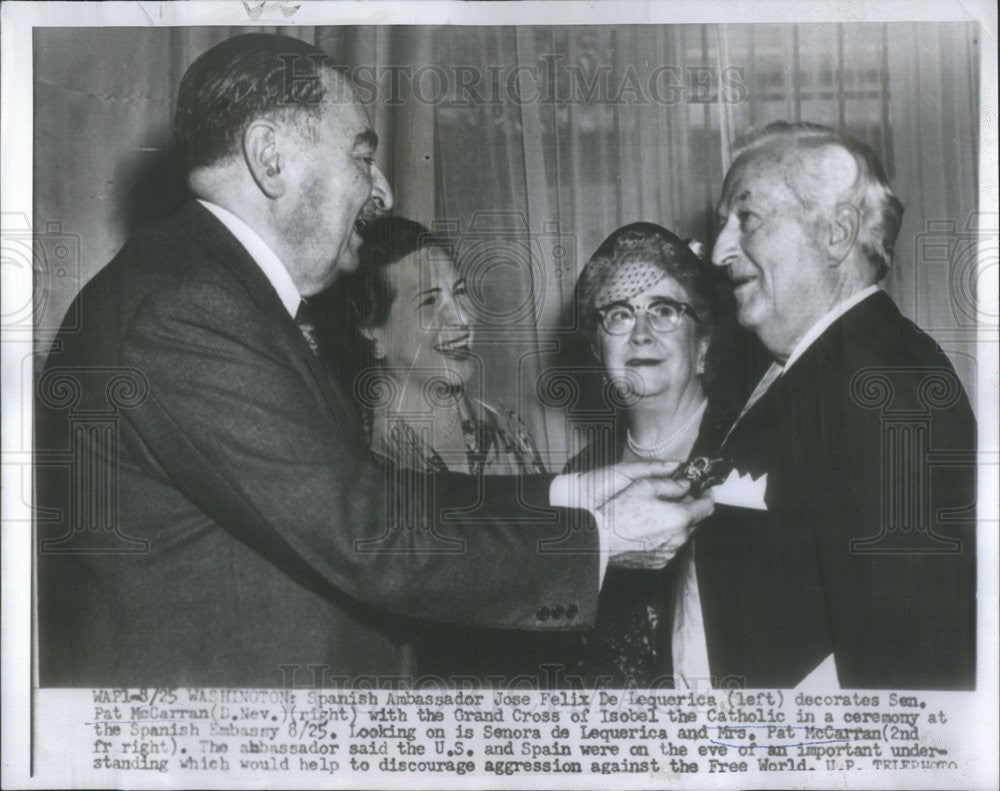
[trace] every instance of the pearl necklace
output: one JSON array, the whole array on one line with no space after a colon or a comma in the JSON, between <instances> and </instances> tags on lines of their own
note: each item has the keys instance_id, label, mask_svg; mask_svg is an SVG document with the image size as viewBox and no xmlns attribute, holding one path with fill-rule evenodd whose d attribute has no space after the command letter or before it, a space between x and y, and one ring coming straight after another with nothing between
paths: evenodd
<instances>
[{"instance_id":1,"label":"pearl necklace","mask_svg":"<svg viewBox=\"0 0 1000 791\"><path fill-rule=\"evenodd\" d=\"M683 437L702 416L707 406L707 400L702 403L680 427L665 439L652 446L644 446L637 443L633 438L629 428L626 433L626 442L630 450L638 457L649 459L657 459L667 450L674 446L679 439Z\"/></svg>"}]
</instances>

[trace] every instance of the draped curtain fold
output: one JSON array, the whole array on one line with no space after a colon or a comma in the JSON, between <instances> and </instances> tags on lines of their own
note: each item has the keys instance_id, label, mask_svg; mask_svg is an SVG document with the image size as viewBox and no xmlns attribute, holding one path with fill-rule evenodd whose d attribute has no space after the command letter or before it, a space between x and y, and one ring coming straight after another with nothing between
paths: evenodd
<instances>
[{"instance_id":1,"label":"draped curtain fold","mask_svg":"<svg viewBox=\"0 0 1000 791\"><path fill-rule=\"evenodd\" d=\"M366 26L282 28L280 32L316 42L359 79L381 141L378 158L396 193L396 212L451 233L476 306L481 395L517 409L555 468L573 448L565 401L540 394L548 365L574 329L569 297L582 264L607 234L624 223L645 219L711 243L714 211L734 139L749 127L776 119L816 121L850 133L873 145L906 209L894 266L885 285L904 311L943 343L971 392L975 389L975 261L979 101L978 27L972 24L883 24L445 27ZM58 221L62 231L77 235L82 249L80 277L58 278L39 270L39 339L43 347L78 287L114 254L134 225L179 200L180 185L169 156L169 118L181 73L199 52L241 28L173 28L169 29L37 29L35 36L35 227Z\"/></svg>"},{"instance_id":2,"label":"draped curtain fold","mask_svg":"<svg viewBox=\"0 0 1000 791\"><path fill-rule=\"evenodd\" d=\"M573 446L565 397L550 409L536 387L571 326L563 319L577 273L598 244L617 226L642 219L660 223L684 236L712 242L714 210L735 138L753 126L779 120L819 122L859 138L873 147L907 209L893 267L885 285L904 312L934 334L950 354L970 393L976 388L974 255L966 250L976 226L978 147L978 51L976 26L962 24L720 25L522 28L470 33L460 28L439 28L434 49L439 66L501 64L508 73L519 68L517 100L487 107L455 107L442 102L434 109L442 157L437 164L437 214L463 230L480 212L511 211L534 238L531 261L515 267L501 260L497 289L484 289L484 314L503 313L513 291L536 302L528 331L482 347L486 393L516 406L557 466ZM558 261L553 254L554 234L570 241L570 254Z\"/></svg>"}]
</instances>

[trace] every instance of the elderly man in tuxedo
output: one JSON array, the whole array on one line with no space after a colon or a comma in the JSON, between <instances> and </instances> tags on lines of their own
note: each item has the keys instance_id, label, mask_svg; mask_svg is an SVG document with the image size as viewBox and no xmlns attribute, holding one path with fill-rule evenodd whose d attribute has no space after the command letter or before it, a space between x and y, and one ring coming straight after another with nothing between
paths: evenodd
<instances>
[{"instance_id":1,"label":"elderly man in tuxedo","mask_svg":"<svg viewBox=\"0 0 1000 791\"><path fill-rule=\"evenodd\" d=\"M890 267L903 209L869 147L816 125L776 123L739 140L720 200L713 263L729 272L741 323L757 335L775 359L724 442L723 452L737 467L727 484L719 488L717 513L694 535L694 560L675 630L674 650L680 682L763 687L823 686L932 689L971 688L975 682L975 419L955 371L938 344L903 316L879 284Z\"/></svg>"},{"instance_id":2,"label":"elderly man in tuxedo","mask_svg":"<svg viewBox=\"0 0 1000 791\"><path fill-rule=\"evenodd\" d=\"M651 465L584 477L475 478L445 474L429 477L381 467L370 457L352 406L318 353L305 301L357 265L358 225L392 204L391 189L374 161L377 139L351 85L318 49L288 38L252 33L221 42L192 63L179 87L174 133L193 198L170 216L136 232L114 259L85 286L60 333L37 387L39 670L42 685L270 686L332 683L398 674L405 669L397 638L406 619L436 619L477 626L535 629L575 629L592 621L605 560L662 564L712 506L708 499L682 498L685 488Z\"/></svg>"}]
</instances>

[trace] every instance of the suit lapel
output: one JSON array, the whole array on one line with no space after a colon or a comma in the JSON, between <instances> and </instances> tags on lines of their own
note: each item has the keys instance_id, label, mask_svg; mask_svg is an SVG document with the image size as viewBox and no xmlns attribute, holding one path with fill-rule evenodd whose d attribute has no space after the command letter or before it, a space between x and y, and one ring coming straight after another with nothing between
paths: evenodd
<instances>
[{"instance_id":1,"label":"suit lapel","mask_svg":"<svg viewBox=\"0 0 1000 791\"><path fill-rule=\"evenodd\" d=\"M821 398L824 384L837 385L842 372L831 368L830 362L846 344L866 342L864 338L852 339L877 316L897 309L884 291L878 291L851 308L830 325L736 422L723 444L723 453L732 459L741 473L750 472L755 476L769 471L775 447L781 447L780 434L794 417L797 399L813 394Z\"/></svg>"},{"instance_id":2,"label":"suit lapel","mask_svg":"<svg viewBox=\"0 0 1000 791\"><path fill-rule=\"evenodd\" d=\"M325 362L313 353L295 321L288 313L272 285L249 253L219 220L196 200L192 200L178 211L177 219L192 232L195 239L203 247L244 286L251 299L269 318L287 347L292 361L298 368L303 369L314 384L335 416L354 413L353 405L348 402Z\"/></svg>"}]
</instances>

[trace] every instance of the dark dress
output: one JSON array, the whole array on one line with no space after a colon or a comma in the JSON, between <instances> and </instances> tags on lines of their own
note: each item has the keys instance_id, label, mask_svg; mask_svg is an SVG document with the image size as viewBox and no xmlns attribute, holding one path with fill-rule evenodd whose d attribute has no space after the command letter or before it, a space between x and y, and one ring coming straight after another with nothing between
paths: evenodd
<instances>
[{"instance_id":1,"label":"dark dress","mask_svg":"<svg viewBox=\"0 0 1000 791\"><path fill-rule=\"evenodd\" d=\"M483 629L414 622L407 648L415 654L416 673L422 683L437 682L449 687L480 686L547 689L644 688L673 686L671 647L672 611L679 568L683 569L685 548L665 569L653 571L607 567L594 628L567 632ZM566 465L564 472L580 472L621 462L626 428L622 424L608 434L611 441L590 443ZM735 416L732 408L713 407L710 401L690 456L715 455Z\"/></svg>"},{"instance_id":2,"label":"dark dress","mask_svg":"<svg viewBox=\"0 0 1000 791\"><path fill-rule=\"evenodd\" d=\"M567 674L579 676L585 688L595 686L651 688L673 687L671 640L674 601L685 556L690 551L688 543L663 570L628 569L612 566L608 568L599 598L597 619L594 628L580 634L576 654L567 661ZM716 457L723 439L735 417L734 410L710 401L689 458L704 456ZM580 472L620 462L623 457L626 431L624 425L618 425L611 441L590 443L566 465L565 472Z\"/></svg>"},{"instance_id":3,"label":"dark dress","mask_svg":"<svg viewBox=\"0 0 1000 791\"><path fill-rule=\"evenodd\" d=\"M579 638L579 633L526 632L452 625L414 620L404 632L400 648L409 675L417 676L417 685L441 684L452 687L492 685L503 688L516 684L518 679L529 678L540 687L559 687L559 682L547 678L549 660L563 658ZM509 408L473 399L469 403L476 416L462 423L467 445L466 469L472 475L523 475L546 472L541 457L518 415ZM429 438L404 419L393 419L387 429L376 431L373 414L365 414L365 430L371 448L381 458L390 460L399 466L431 473L448 472L448 462L429 444Z\"/></svg>"}]
</instances>

